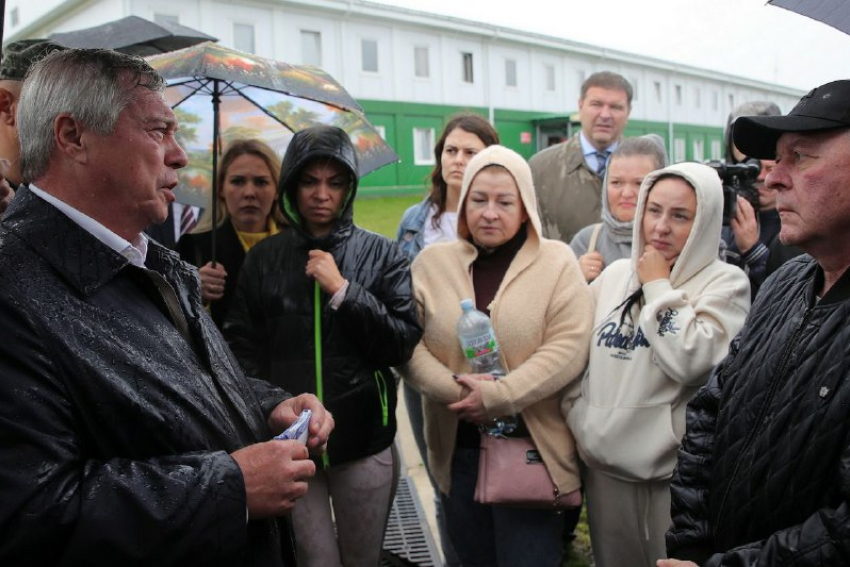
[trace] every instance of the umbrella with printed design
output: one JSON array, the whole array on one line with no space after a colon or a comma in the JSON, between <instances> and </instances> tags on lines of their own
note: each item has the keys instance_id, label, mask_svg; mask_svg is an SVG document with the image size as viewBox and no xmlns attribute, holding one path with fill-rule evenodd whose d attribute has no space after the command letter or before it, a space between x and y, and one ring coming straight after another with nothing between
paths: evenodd
<instances>
[{"instance_id":1,"label":"umbrella with printed design","mask_svg":"<svg viewBox=\"0 0 850 567\"><path fill-rule=\"evenodd\" d=\"M203 43L192 47L146 58L148 62L168 81L166 96L180 123L178 139L189 156L189 165L180 171L180 183L175 192L179 201L205 208L202 225L211 227L213 219L218 218L216 176L220 153L230 140L256 137L267 143L282 156L293 134L302 129L319 124L338 126L348 133L358 153L361 176L399 159L366 118L360 105L328 74L319 68L293 65L242 52L211 43Z\"/></svg>"}]
</instances>

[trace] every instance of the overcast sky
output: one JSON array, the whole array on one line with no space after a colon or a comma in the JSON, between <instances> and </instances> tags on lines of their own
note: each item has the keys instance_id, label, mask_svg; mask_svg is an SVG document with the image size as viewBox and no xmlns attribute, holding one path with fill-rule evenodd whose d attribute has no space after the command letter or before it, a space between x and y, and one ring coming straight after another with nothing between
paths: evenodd
<instances>
[{"instance_id":1,"label":"overcast sky","mask_svg":"<svg viewBox=\"0 0 850 567\"><path fill-rule=\"evenodd\" d=\"M494 24L641 54L806 90L832 80L850 78L850 36L824 24L777 7L766 5L764 0L371 0L376 2Z\"/></svg>"}]
</instances>

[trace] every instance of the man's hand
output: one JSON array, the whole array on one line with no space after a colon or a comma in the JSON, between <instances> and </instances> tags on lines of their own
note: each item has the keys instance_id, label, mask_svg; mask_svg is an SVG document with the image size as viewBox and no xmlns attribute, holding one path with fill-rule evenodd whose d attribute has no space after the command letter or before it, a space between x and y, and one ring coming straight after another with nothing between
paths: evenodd
<instances>
[{"instance_id":1,"label":"man's hand","mask_svg":"<svg viewBox=\"0 0 850 567\"><path fill-rule=\"evenodd\" d=\"M268 424L273 434L278 434L294 423L303 410L310 409L312 413L309 426L309 434L307 446L311 454L320 455L325 451L329 435L334 427L334 420L330 413L326 410L317 397L311 394L303 394L284 401L277 405L268 418Z\"/></svg>"},{"instance_id":2,"label":"man's hand","mask_svg":"<svg viewBox=\"0 0 850 567\"><path fill-rule=\"evenodd\" d=\"M316 472L315 464L310 460L307 449L297 441L274 441L255 444L236 451L230 454L242 471L246 492L249 519L259 519L280 516L291 512L296 500L307 492L307 482Z\"/></svg>"},{"instance_id":3,"label":"man's hand","mask_svg":"<svg viewBox=\"0 0 850 567\"><path fill-rule=\"evenodd\" d=\"M670 264L658 250L650 245L646 245L643 254L639 259L637 265L637 273L639 281L642 284L661 279L668 279L671 272Z\"/></svg>"},{"instance_id":4,"label":"man's hand","mask_svg":"<svg viewBox=\"0 0 850 567\"><path fill-rule=\"evenodd\" d=\"M318 282L322 290L329 295L334 295L343 285L345 280L340 273L332 254L319 250L310 250L306 270L306 275Z\"/></svg>"},{"instance_id":5,"label":"man's hand","mask_svg":"<svg viewBox=\"0 0 850 567\"><path fill-rule=\"evenodd\" d=\"M738 249L744 255L758 243L759 229L755 211L750 203L743 197L737 195L736 202L737 203L735 217L730 220L730 226L733 230L735 242Z\"/></svg>"},{"instance_id":6,"label":"man's hand","mask_svg":"<svg viewBox=\"0 0 850 567\"><path fill-rule=\"evenodd\" d=\"M656 562L656 567L699 567L698 565L692 562L688 561L682 561L674 559L661 559Z\"/></svg>"},{"instance_id":7,"label":"man's hand","mask_svg":"<svg viewBox=\"0 0 850 567\"><path fill-rule=\"evenodd\" d=\"M583 274L587 282L590 283L599 276L603 268L603 259L601 255L597 250L580 256L578 260Z\"/></svg>"},{"instance_id":8,"label":"man's hand","mask_svg":"<svg viewBox=\"0 0 850 567\"><path fill-rule=\"evenodd\" d=\"M0 217L4 214L10 203L15 194L15 192L5 179L5 178L0 177Z\"/></svg>"},{"instance_id":9,"label":"man's hand","mask_svg":"<svg viewBox=\"0 0 850 567\"><path fill-rule=\"evenodd\" d=\"M204 304L221 299L223 297L226 283L227 273L222 264L218 263L214 264L210 262L199 269L199 274L201 282L201 294Z\"/></svg>"},{"instance_id":10,"label":"man's hand","mask_svg":"<svg viewBox=\"0 0 850 567\"><path fill-rule=\"evenodd\" d=\"M457 383L461 385L463 389L463 399L448 406L448 409L454 412L458 418L480 425L488 423L492 421L487 415L483 402L483 397L480 390L480 383L483 381L494 381L493 376L488 374L468 374L457 377Z\"/></svg>"}]
</instances>

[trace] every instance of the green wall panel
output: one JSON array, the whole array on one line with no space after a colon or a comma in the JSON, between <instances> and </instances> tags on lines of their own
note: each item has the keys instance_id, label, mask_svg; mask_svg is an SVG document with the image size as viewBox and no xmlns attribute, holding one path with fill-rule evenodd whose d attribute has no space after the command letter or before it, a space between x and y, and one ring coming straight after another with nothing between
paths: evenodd
<instances>
[{"instance_id":1,"label":"green wall panel","mask_svg":"<svg viewBox=\"0 0 850 567\"><path fill-rule=\"evenodd\" d=\"M361 183L362 193L367 195L406 194L423 194L426 190L432 165L416 165L414 158L414 128L433 128L435 142L445 124L451 116L460 112L473 112L489 118L489 112L487 108L366 100L360 102L370 122L384 128L387 142L394 148L400 159L399 163L386 166L364 177ZM557 118L557 114L495 109L493 113L495 124L503 144L529 159L537 151L537 120ZM703 140L704 159L710 159L712 141L722 141L722 129L688 124L673 124L673 137L686 140L686 159L693 160L694 140ZM667 123L636 120L630 120L623 134L628 137L654 133L662 137L669 153L673 153L670 139L670 129Z\"/></svg>"}]
</instances>

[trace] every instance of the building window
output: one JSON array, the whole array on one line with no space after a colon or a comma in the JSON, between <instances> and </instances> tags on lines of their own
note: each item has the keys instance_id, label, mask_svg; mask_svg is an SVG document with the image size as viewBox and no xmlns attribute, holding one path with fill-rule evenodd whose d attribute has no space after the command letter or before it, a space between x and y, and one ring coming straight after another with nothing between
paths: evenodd
<instances>
[{"instance_id":1,"label":"building window","mask_svg":"<svg viewBox=\"0 0 850 567\"><path fill-rule=\"evenodd\" d=\"M674 87L675 101L676 106L682 106L682 89L681 85L675 85Z\"/></svg>"},{"instance_id":2,"label":"building window","mask_svg":"<svg viewBox=\"0 0 850 567\"><path fill-rule=\"evenodd\" d=\"M550 65L546 65L545 67L546 89L549 91L556 91L555 70L554 66Z\"/></svg>"},{"instance_id":3,"label":"building window","mask_svg":"<svg viewBox=\"0 0 850 567\"><path fill-rule=\"evenodd\" d=\"M174 15L162 14L154 14L154 22L158 24L165 25L179 25L179 17Z\"/></svg>"},{"instance_id":4,"label":"building window","mask_svg":"<svg viewBox=\"0 0 850 567\"><path fill-rule=\"evenodd\" d=\"M19 11L18 7L15 7L11 9L10 14L10 18L11 26L15 26L19 25L20 20L19 19Z\"/></svg>"},{"instance_id":5,"label":"building window","mask_svg":"<svg viewBox=\"0 0 850 567\"><path fill-rule=\"evenodd\" d=\"M586 72L587 71L583 70L579 69L577 72L578 82L580 86L583 85L587 77Z\"/></svg>"},{"instance_id":6,"label":"building window","mask_svg":"<svg viewBox=\"0 0 850 567\"><path fill-rule=\"evenodd\" d=\"M368 39L363 39L361 42L361 69L365 72L377 73L379 69L378 62L378 43L376 40Z\"/></svg>"},{"instance_id":7,"label":"building window","mask_svg":"<svg viewBox=\"0 0 850 567\"><path fill-rule=\"evenodd\" d=\"M302 64L322 67L322 50L321 33L316 31L311 31L301 30L301 46Z\"/></svg>"},{"instance_id":8,"label":"building window","mask_svg":"<svg viewBox=\"0 0 850 567\"><path fill-rule=\"evenodd\" d=\"M630 82L632 89L633 93L632 98L632 102L634 102L638 100L638 82L637 78L631 77Z\"/></svg>"},{"instance_id":9,"label":"building window","mask_svg":"<svg viewBox=\"0 0 850 567\"><path fill-rule=\"evenodd\" d=\"M729 94L728 97L728 103L730 111L735 108L735 101L734 94Z\"/></svg>"},{"instance_id":10,"label":"building window","mask_svg":"<svg viewBox=\"0 0 850 567\"><path fill-rule=\"evenodd\" d=\"M434 146L434 128L413 128L414 155L414 165L435 165L433 150Z\"/></svg>"},{"instance_id":11,"label":"building window","mask_svg":"<svg viewBox=\"0 0 850 567\"><path fill-rule=\"evenodd\" d=\"M473 64L473 54L469 52L462 52L462 78L463 82L468 83L474 83Z\"/></svg>"},{"instance_id":12,"label":"building window","mask_svg":"<svg viewBox=\"0 0 850 567\"><path fill-rule=\"evenodd\" d=\"M255 39L254 26L250 24L239 24L237 23L233 25L234 48L238 50L249 53L255 53Z\"/></svg>"},{"instance_id":13,"label":"building window","mask_svg":"<svg viewBox=\"0 0 850 567\"><path fill-rule=\"evenodd\" d=\"M704 162L704 141L701 139L694 139L693 142L693 160L699 162Z\"/></svg>"},{"instance_id":14,"label":"building window","mask_svg":"<svg viewBox=\"0 0 850 567\"><path fill-rule=\"evenodd\" d=\"M701 92L699 88L695 88L693 92L694 92L694 104L695 108L700 108L701 106Z\"/></svg>"},{"instance_id":15,"label":"building window","mask_svg":"<svg viewBox=\"0 0 850 567\"><path fill-rule=\"evenodd\" d=\"M681 138L676 138L674 141L674 148L673 163L678 163L686 160L686 143L685 139Z\"/></svg>"},{"instance_id":16,"label":"building window","mask_svg":"<svg viewBox=\"0 0 850 567\"><path fill-rule=\"evenodd\" d=\"M662 86L660 82L658 81L653 82L654 88L656 103L661 104L663 100L662 91Z\"/></svg>"},{"instance_id":17,"label":"building window","mask_svg":"<svg viewBox=\"0 0 850 567\"><path fill-rule=\"evenodd\" d=\"M414 47L414 58L415 76L421 78L426 78L430 77L429 56L429 51L428 47L422 46Z\"/></svg>"},{"instance_id":18,"label":"building window","mask_svg":"<svg viewBox=\"0 0 850 567\"><path fill-rule=\"evenodd\" d=\"M712 140L710 145L711 149L711 158L709 159L715 160L719 160L722 158L721 149L721 144L720 140Z\"/></svg>"},{"instance_id":19,"label":"building window","mask_svg":"<svg viewBox=\"0 0 850 567\"><path fill-rule=\"evenodd\" d=\"M718 91L714 90L716 91L712 91L712 109L716 112L719 108L719 95Z\"/></svg>"},{"instance_id":20,"label":"building window","mask_svg":"<svg viewBox=\"0 0 850 567\"><path fill-rule=\"evenodd\" d=\"M511 87L517 87L517 65L515 60L509 59L505 59L505 82L506 86Z\"/></svg>"}]
</instances>

